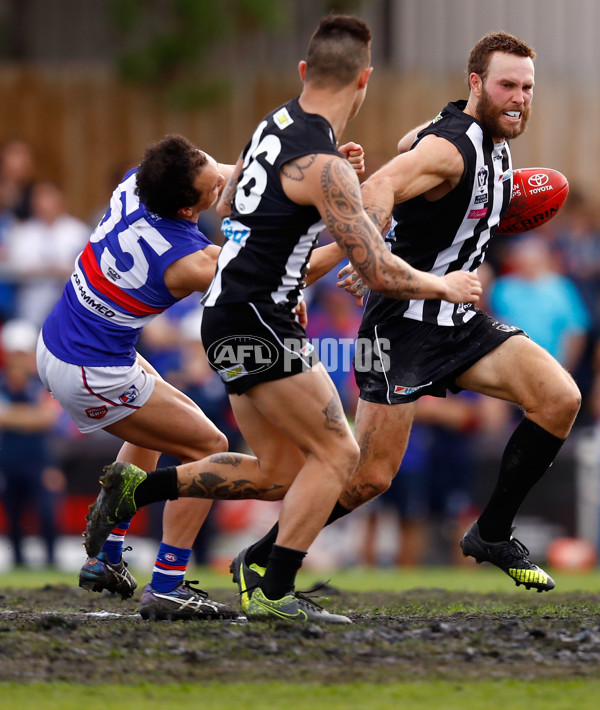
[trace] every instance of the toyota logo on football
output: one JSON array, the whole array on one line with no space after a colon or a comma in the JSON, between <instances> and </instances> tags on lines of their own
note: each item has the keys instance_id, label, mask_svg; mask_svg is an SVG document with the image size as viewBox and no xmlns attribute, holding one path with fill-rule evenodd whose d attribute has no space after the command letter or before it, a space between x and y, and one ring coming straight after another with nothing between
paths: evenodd
<instances>
[{"instance_id":1,"label":"toyota logo on football","mask_svg":"<svg viewBox=\"0 0 600 710\"><path fill-rule=\"evenodd\" d=\"M542 173L538 173L528 178L528 183L531 187L538 188L546 184L549 180L548 175Z\"/></svg>"},{"instance_id":2,"label":"toyota logo on football","mask_svg":"<svg viewBox=\"0 0 600 710\"><path fill-rule=\"evenodd\" d=\"M554 188L549 182L549 175L542 173L536 173L528 178L528 184L530 188L529 192L532 195L542 192L552 191Z\"/></svg>"}]
</instances>

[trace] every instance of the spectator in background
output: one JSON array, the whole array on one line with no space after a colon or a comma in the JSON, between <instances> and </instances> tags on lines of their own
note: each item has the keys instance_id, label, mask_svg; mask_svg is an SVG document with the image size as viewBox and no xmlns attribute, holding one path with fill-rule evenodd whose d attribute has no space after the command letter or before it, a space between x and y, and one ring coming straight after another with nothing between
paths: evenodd
<instances>
[{"instance_id":1,"label":"spectator in background","mask_svg":"<svg viewBox=\"0 0 600 710\"><path fill-rule=\"evenodd\" d=\"M45 389L37 376L35 354L38 330L32 323L20 320L11 320L2 327L0 338L3 354L3 367L0 379L0 494L9 523L9 535L15 565L24 565L23 538L30 531L24 528L26 516L33 508L37 514L41 536L44 542L46 563L50 566L55 564L56 519L58 496L65 486L63 473L51 462L49 437L60 414L60 409Z\"/></svg>"},{"instance_id":2,"label":"spectator in background","mask_svg":"<svg viewBox=\"0 0 600 710\"><path fill-rule=\"evenodd\" d=\"M31 191L34 173L34 162L33 153L28 143L18 138L13 138L5 142L0 149L0 319L5 320L11 318L14 312L15 286L5 263L6 257L6 234L15 223L27 219L31 216Z\"/></svg>"},{"instance_id":3,"label":"spectator in background","mask_svg":"<svg viewBox=\"0 0 600 710\"><path fill-rule=\"evenodd\" d=\"M597 208L579 189L571 187L567 202L556 219L549 223L549 229L553 229L553 243L560 261L561 271L575 283L587 307L592 321L583 355L577 369L573 372L583 396L582 416L579 423L592 423L595 419L593 408L595 369L595 352L600 342L600 224Z\"/></svg>"},{"instance_id":4,"label":"spectator in background","mask_svg":"<svg viewBox=\"0 0 600 710\"><path fill-rule=\"evenodd\" d=\"M31 193L34 176L34 162L33 151L27 142L18 138L14 138L5 142L0 149L0 212L1 216L10 215L19 220L24 220L31 217Z\"/></svg>"},{"instance_id":5,"label":"spectator in background","mask_svg":"<svg viewBox=\"0 0 600 710\"><path fill-rule=\"evenodd\" d=\"M585 196L582 192L575 188L571 188L568 199L558 218L558 228L554 235L554 244L559 256L561 269L577 286L595 322L600 324L600 226L596 208Z\"/></svg>"},{"instance_id":6,"label":"spectator in background","mask_svg":"<svg viewBox=\"0 0 600 710\"><path fill-rule=\"evenodd\" d=\"M57 183L49 181L38 181L33 187L31 195L32 217L11 227L6 234L6 267L17 279L15 315L30 321L39 327L60 296L64 283L72 273L76 256L84 247L91 231L87 224L68 213L64 193Z\"/></svg>"},{"instance_id":7,"label":"spectator in background","mask_svg":"<svg viewBox=\"0 0 600 710\"><path fill-rule=\"evenodd\" d=\"M534 233L528 233L511 245L508 254L508 272L498 277L492 286L490 297L490 308L497 319L512 325L518 325L537 343L543 347L569 371L574 372L582 356L588 330L591 324L589 313L577 288L572 280L558 272L554 263L549 243Z\"/></svg>"}]
</instances>

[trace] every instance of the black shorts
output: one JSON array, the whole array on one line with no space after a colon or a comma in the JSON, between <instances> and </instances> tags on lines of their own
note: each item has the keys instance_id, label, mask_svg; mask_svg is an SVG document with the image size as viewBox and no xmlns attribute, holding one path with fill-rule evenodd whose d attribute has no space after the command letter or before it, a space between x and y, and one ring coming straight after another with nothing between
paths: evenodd
<instances>
[{"instance_id":1,"label":"black shorts","mask_svg":"<svg viewBox=\"0 0 600 710\"><path fill-rule=\"evenodd\" d=\"M309 343L304 328L296 321L287 304L251 303L230 304L205 308L202 315L201 336L211 368L219 374L229 394L242 394L259 383L285 378L308 370L319 361L314 347Z\"/></svg>"},{"instance_id":2,"label":"black shorts","mask_svg":"<svg viewBox=\"0 0 600 710\"><path fill-rule=\"evenodd\" d=\"M424 395L445 397L447 390L455 393L463 389L456 385L455 379L489 352L514 335L526 335L522 330L496 321L479 309L466 324L459 326L440 326L406 318L389 320L375 326L361 327L354 361L355 376L362 400L384 404L393 404L411 402Z\"/></svg>"}]
</instances>

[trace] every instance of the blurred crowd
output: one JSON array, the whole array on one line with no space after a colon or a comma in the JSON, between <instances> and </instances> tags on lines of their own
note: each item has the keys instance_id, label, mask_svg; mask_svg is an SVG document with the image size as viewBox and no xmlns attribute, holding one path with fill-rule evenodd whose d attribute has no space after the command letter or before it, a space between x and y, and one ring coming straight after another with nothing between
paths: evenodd
<instances>
[{"instance_id":1,"label":"blurred crowd","mask_svg":"<svg viewBox=\"0 0 600 710\"><path fill-rule=\"evenodd\" d=\"M36 534L42 540L46 565L56 565L56 537L79 532L87 504L95 497L99 470L115 456L120 443L104 432L82 437L40 383L35 366L35 347L40 326L59 296L77 257L102 215L103 209L84 220L70 214L68 196L57 182L38 178L33 150L24 140L12 139L0 147L0 534L8 538L14 565L27 565L23 537ZM459 564L457 541L478 513L478 484L487 450L499 457L494 441L503 443L520 415L512 405L466 392L443 399L422 397L405 460L389 491L340 523L361 531L352 547L354 557L335 561L369 565ZM496 237L479 272L485 285L483 308L499 320L522 328L531 338L549 351L574 375L583 394L583 406L572 437L576 442L579 431L600 430L600 208L574 186L561 213L544 227L521 235ZM200 295L185 299L145 327L138 349L166 379L190 396L227 437L232 451L247 449L233 418L222 382L209 368L199 339ZM336 269L305 291L309 315L308 336L329 346L319 352L340 393L349 419L353 417L358 393L347 355L347 345L356 335L362 311L351 297L336 287ZM217 502L195 548L196 563L211 563L219 536L249 526L257 508L249 502ZM199 228L216 243L223 241L216 216L208 212ZM160 512L151 508L142 532L160 539ZM563 531L574 536L574 524ZM267 529L275 513L263 522Z\"/></svg>"}]
</instances>

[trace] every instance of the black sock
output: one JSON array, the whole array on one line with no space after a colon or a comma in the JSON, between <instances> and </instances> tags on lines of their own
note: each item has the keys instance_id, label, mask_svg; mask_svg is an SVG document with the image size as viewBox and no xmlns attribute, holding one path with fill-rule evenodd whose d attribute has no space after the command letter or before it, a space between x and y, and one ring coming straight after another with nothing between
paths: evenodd
<instances>
[{"instance_id":1,"label":"black sock","mask_svg":"<svg viewBox=\"0 0 600 710\"><path fill-rule=\"evenodd\" d=\"M249 547L245 556L245 560L248 565L253 563L266 568L271 550L276 541L279 529L277 522L273 527L258 541ZM326 526L332 523L351 512L337 502L336 503L325 525Z\"/></svg>"},{"instance_id":2,"label":"black sock","mask_svg":"<svg viewBox=\"0 0 600 710\"><path fill-rule=\"evenodd\" d=\"M503 454L498 481L487 505L478 520L480 532L484 540L495 542L509 539L514 518L520 506L529 492L551 465L564 442L530 420L525 418L515 430L508 442Z\"/></svg>"},{"instance_id":3,"label":"black sock","mask_svg":"<svg viewBox=\"0 0 600 710\"><path fill-rule=\"evenodd\" d=\"M137 508L159 501L170 500L176 500L178 497L178 484L177 471L175 466L157 469L149 473L147 478L136 488L134 495L134 500Z\"/></svg>"},{"instance_id":4,"label":"black sock","mask_svg":"<svg viewBox=\"0 0 600 710\"><path fill-rule=\"evenodd\" d=\"M302 564L303 560L307 553L303 551L281 546L274 544L268 559L267 568L265 575L261 581L260 586L267 598L273 600L279 600L294 589L296 575Z\"/></svg>"}]
</instances>

